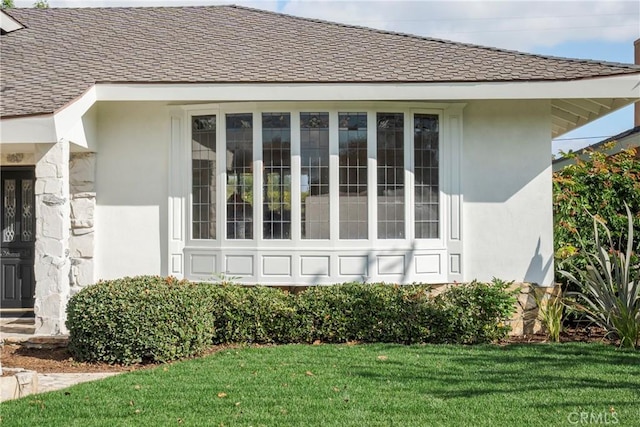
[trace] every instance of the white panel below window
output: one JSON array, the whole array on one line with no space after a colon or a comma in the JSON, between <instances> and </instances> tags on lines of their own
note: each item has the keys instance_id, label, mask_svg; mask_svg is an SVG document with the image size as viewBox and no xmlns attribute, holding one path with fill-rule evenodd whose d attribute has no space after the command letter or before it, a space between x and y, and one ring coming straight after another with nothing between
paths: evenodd
<instances>
[{"instance_id":1,"label":"white panel below window","mask_svg":"<svg viewBox=\"0 0 640 427\"><path fill-rule=\"evenodd\" d=\"M460 254L451 254L450 257L450 273L453 274L461 274L460 259Z\"/></svg>"},{"instance_id":2,"label":"white panel below window","mask_svg":"<svg viewBox=\"0 0 640 427\"><path fill-rule=\"evenodd\" d=\"M440 274L440 254L430 254L428 255L416 255L414 258L416 273L419 274Z\"/></svg>"},{"instance_id":3,"label":"white panel below window","mask_svg":"<svg viewBox=\"0 0 640 427\"><path fill-rule=\"evenodd\" d=\"M339 258L339 275L353 275L364 276L368 275L368 256L343 256Z\"/></svg>"},{"instance_id":4,"label":"white panel below window","mask_svg":"<svg viewBox=\"0 0 640 427\"><path fill-rule=\"evenodd\" d=\"M262 258L263 264L263 274L266 276L291 276L291 257L287 256L265 256Z\"/></svg>"},{"instance_id":5,"label":"white panel below window","mask_svg":"<svg viewBox=\"0 0 640 427\"><path fill-rule=\"evenodd\" d=\"M172 254L171 257L171 273L174 274L182 274L182 255L180 254Z\"/></svg>"},{"instance_id":6,"label":"white panel below window","mask_svg":"<svg viewBox=\"0 0 640 427\"><path fill-rule=\"evenodd\" d=\"M209 276L213 276L216 272L216 256L207 254L192 254L190 259L191 269L191 274L204 274Z\"/></svg>"},{"instance_id":7,"label":"white panel below window","mask_svg":"<svg viewBox=\"0 0 640 427\"><path fill-rule=\"evenodd\" d=\"M226 256L226 269L225 274L232 275L237 275L250 276L254 274L253 265L253 256Z\"/></svg>"},{"instance_id":8,"label":"white panel below window","mask_svg":"<svg viewBox=\"0 0 640 427\"><path fill-rule=\"evenodd\" d=\"M330 256L301 256L301 275L306 276L316 276L320 277L325 276L329 276L330 272L329 266L330 260Z\"/></svg>"},{"instance_id":9,"label":"white panel below window","mask_svg":"<svg viewBox=\"0 0 640 427\"><path fill-rule=\"evenodd\" d=\"M377 256L378 266L378 275L401 275L405 273L405 255L386 255L382 256Z\"/></svg>"}]
</instances>

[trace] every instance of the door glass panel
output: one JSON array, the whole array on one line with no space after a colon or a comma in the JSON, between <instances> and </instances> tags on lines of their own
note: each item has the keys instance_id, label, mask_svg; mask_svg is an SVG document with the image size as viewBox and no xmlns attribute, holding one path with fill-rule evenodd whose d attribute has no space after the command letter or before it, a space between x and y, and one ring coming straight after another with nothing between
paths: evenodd
<instances>
[{"instance_id":1,"label":"door glass panel","mask_svg":"<svg viewBox=\"0 0 640 427\"><path fill-rule=\"evenodd\" d=\"M405 231L404 212L405 208L404 193L404 113L377 113L377 188L378 210L378 239L399 239L405 237Z\"/></svg>"},{"instance_id":2,"label":"door glass panel","mask_svg":"<svg viewBox=\"0 0 640 427\"><path fill-rule=\"evenodd\" d=\"M216 239L216 119L215 114L205 116L196 116L192 118L192 235L194 239Z\"/></svg>"},{"instance_id":3,"label":"door glass panel","mask_svg":"<svg viewBox=\"0 0 640 427\"><path fill-rule=\"evenodd\" d=\"M7 179L4 183L4 195L3 206L4 214L3 237L3 242L11 242L15 241L16 225L16 180L12 179Z\"/></svg>"},{"instance_id":4,"label":"door glass panel","mask_svg":"<svg viewBox=\"0 0 640 427\"><path fill-rule=\"evenodd\" d=\"M264 206L263 235L264 239L291 239L291 129L289 113L262 113L263 169L263 194Z\"/></svg>"},{"instance_id":5,"label":"door glass panel","mask_svg":"<svg viewBox=\"0 0 640 427\"><path fill-rule=\"evenodd\" d=\"M22 224L21 237L23 242L29 242L34 240L34 208L33 204L34 194L34 183L32 179L22 179Z\"/></svg>"},{"instance_id":6,"label":"door glass panel","mask_svg":"<svg viewBox=\"0 0 640 427\"><path fill-rule=\"evenodd\" d=\"M437 115L416 114L414 118L414 147L415 169L415 238L439 238L439 132Z\"/></svg>"},{"instance_id":7,"label":"door glass panel","mask_svg":"<svg viewBox=\"0 0 640 427\"><path fill-rule=\"evenodd\" d=\"M301 168L300 184L301 200L301 227L303 239L328 239L330 235L329 166L329 113L300 113L301 126L300 132Z\"/></svg>"},{"instance_id":8,"label":"door glass panel","mask_svg":"<svg viewBox=\"0 0 640 427\"><path fill-rule=\"evenodd\" d=\"M368 207L367 184L367 113L339 113L339 201L340 239L368 239Z\"/></svg>"},{"instance_id":9,"label":"door glass panel","mask_svg":"<svg viewBox=\"0 0 640 427\"><path fill-rule=\"evenodd\" d=\"M227 182L226 187L227 209L227 239L253 239L253 117L251 113L244 114L226 114L226 140Z\"/></svg>"}]
</instances>

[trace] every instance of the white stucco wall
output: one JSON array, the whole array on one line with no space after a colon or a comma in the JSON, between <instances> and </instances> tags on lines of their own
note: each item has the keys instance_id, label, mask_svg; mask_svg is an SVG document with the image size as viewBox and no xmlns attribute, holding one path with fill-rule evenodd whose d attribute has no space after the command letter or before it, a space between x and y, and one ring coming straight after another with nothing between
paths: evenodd
<instances>
[{"instance_id":1,"label":"white stucco wall","mask_svg":"<svg viewBox=\"0 0 640 427\"><path fill-rule=\"evenodd\" d=\"M550 130L550 103L546 101L475 101L468 104L464 111L464 119L462 167L462 182L464 202L463 213L463 241L465 257L464 272L465 280L489 280L494 276L503 279L550 285L553 281L552 198Z\"/></svg>"},{"instance_id":2,"label":"white stucco wall","mask_svg":"<svg viewBox=\"0 0 640 427\"><path fill-rule=\"evenodd\" d=\"M463 280L489 280L493 277L549 285L553 279L552 207L551 202L550 105L549 101L471 101L463 110L463 145L461 159L461 187L464 203L462 211ZM98 153L96 157L96 280L140 274L169 274L168 227L168 205L169 159L171 137L171 114L164 103L145 103L103 102L98 105L97 116Z\"/></svg>"},{"instance_id":3,"label":"white stucco wall","mask_svg":"<svg viewBox=\"0 0 640 427\"><path fill-rule=\"evenodd\" d=\"M167 228L168 145L170 138L170 120L165 104L136 102L131 103L108 102L99 104L97 116L98 152L96 158L96 254L95 279L106 279L141 274L166 274Z\"/></svg>"}]
</instances>

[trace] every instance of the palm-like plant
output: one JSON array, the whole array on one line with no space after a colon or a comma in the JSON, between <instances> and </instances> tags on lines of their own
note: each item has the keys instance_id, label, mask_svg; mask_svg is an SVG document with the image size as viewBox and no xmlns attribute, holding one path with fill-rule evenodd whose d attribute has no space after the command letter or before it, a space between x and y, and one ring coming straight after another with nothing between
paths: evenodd
<instances>
[{"instance_id":1,"label":"palm-like plant","mask_svg":"<svg viewBox=\"0 0 640 427\"><path fill-rule=\"evenodd\" d=\"M623 347L637 348L640 340L640 265L632 265L634 257L633 238L633 217L629 208L625 203L628 220L628 238L625 252L614 249L611 233L604 222L593 215L596 252L587 254L587 264L584 270L576 269L575 274L567 271L559 271L563 276L580 287L580 291L570 293L575 299L575 308L584 313L591 320L606 330L608 335L613 335L619 338ZM604 239L599 232L600 227L605 231Z\"/></svg>"}]
</instances>

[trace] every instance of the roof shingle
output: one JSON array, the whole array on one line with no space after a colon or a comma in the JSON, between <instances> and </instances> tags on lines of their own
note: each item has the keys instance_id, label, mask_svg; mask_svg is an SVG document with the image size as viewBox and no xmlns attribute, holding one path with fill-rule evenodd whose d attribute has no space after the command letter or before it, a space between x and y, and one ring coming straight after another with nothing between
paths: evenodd
<instances>
[{"instance_id":1,"label":"roof shingle","mask_svg":"<svg viewBox=\"0 0 640 427\"><path fill-rule=\"evenodd\" d=\"M541 56L301 18L237 6L201 7L38 9L13 9L7 12L27 28L1 36L0 115L4 117L49 113L56 111L81 95L95 83L276 83L473 82L571 80L640 72L640 66Z\"/></svg>"}]
</instances>

